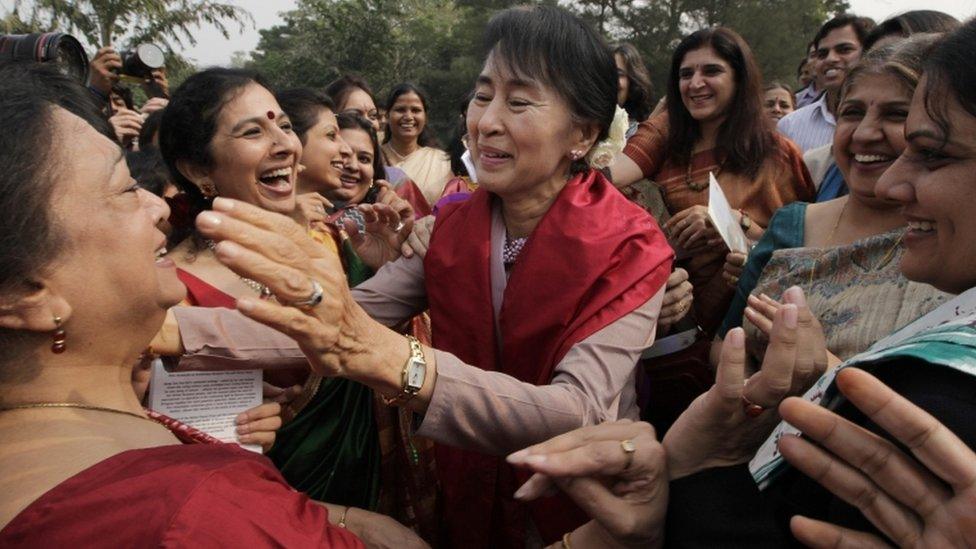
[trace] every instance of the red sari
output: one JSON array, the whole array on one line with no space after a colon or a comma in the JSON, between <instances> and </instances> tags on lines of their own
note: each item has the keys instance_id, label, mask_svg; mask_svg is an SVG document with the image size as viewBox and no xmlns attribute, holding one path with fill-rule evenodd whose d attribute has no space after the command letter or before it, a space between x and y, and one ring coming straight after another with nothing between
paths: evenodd
<instances>
[{"instance_id":1,"label":"red sari","mask_svg":"<svg viewBox=\"0 0 976 549\"><path fill-rule=\"evenodd\" d=\"M571 347L643 305L662 288L670 272L673 253L653 218L620 194L599 172L593 171L571 178L531 235L510 271L496 328L490 283L491 215L493 196L480 188L467 201L445 205L439 213L424 266L426 287L430 306L434 348L452 353L465 362L486 370L503 372L529 384L546 385L551 381L556 366ZM565 497L548 498L527 507L512 500L512 494L526 475L514 472L502 458L439 445L436 456L444 498L444 526L450 547L517 547L525 544L528 511L546 544L585 522L587 517Z\"/></svg>"},{"instance_id":2,"label":"red sari","mask_svg":"<svg viewBox=\"0 0 976 549\"><path fill-rule=\"evenodd\" d=\"M94 465L59 484L34 501L0 531L0 546L7 548L106 546L129 547L311 547L362 548L361 542L347 530L329 524L327 510L289 486L267 458L244 450L235 445L218 443L173 445L124 451ZM163 423L185 442L206 440L176 421L161 417Z\"/></svg>"}]
</instances>

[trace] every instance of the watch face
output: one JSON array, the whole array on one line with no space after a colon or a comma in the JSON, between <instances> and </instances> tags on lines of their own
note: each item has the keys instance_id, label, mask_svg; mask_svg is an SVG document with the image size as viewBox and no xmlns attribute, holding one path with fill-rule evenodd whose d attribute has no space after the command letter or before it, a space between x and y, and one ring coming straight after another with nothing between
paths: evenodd
<instances>
[{"instance_id":1,"label":"watch face","mask_svg":"<svg viewBox=\"0 0 976 549\"><path fill-rule=\"evenodd\" d=\"M408 369L406 383L408 389L418 391L422 388L426 373L426 364L420 361L412 360L409 368Z\"/></svg>"}]
</instances>

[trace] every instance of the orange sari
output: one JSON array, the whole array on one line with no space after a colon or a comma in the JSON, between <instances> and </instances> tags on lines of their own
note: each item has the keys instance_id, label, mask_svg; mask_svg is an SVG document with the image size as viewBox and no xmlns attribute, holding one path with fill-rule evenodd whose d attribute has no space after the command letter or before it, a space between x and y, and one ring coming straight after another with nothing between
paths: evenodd
<instances>
[{"instance_id":1,"label":"orange sari","mask_svg":"<svg viewBox=\"0 0 976 549\"><path fill-rule=\"evenodd\" d=\"M673 215L692 206L708 204L708 174L714 173L732 208L742 210L758 225L765 228L774 212L781 207L797 200L808 201L814 198L816 191L799 149L791 142L774 132L776 148L766 159L755 177L723 170L722 161L714 148L694 154L689 165L676 165L668 155L668 113L662 113L640 124L637 132L627 143L624 153L639 166L645 177L654 181L660 188L669 213ZM727 250L724 245L718 248L706 249L679 261L677 266L685 268L694 287L694 310L698 323L710 338L724 317L734 293L721 276Z\"/></svg>"}]
</instances>

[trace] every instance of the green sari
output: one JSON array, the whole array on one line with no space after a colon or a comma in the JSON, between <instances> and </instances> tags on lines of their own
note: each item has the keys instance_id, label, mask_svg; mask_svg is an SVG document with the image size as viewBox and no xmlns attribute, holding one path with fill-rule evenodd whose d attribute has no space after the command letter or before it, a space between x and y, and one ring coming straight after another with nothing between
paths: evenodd
<instances>
[{"instance_id":1,"label":"green sari","mask_svg":"<svg viewBox=\"0 0 976 549\"><path fill-rule=\"evenodd\" d=\"M375 509L379 497L381 455L374 409L372 390L364 385L342 378L323 378L313 375L306 384L304 397L309 400L296 416L277 432L276 440L268 455L291 485L315 500L367 509ZM353 250L348 238L343 238L340 251L350 288L371 277L373 273L362 262ZM312 234L313 238L329 247L336 246L331 236L318 232Z\"/></svg>"}]
</instances>

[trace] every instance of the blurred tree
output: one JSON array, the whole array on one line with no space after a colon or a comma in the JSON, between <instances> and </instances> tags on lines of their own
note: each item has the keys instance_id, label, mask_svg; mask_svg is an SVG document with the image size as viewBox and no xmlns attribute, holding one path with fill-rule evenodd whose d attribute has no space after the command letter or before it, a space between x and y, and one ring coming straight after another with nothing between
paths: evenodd
<instances>
[{"instance_id":1,"label":"blurred tree","mask_svg":"<svg viewBox=\"0 0 976 549\"><path fill-rule=\"evenodd\" d=\"M574 0L568 7L590 21L611 39L632 42L642 53L652 75L655 93L659 97L665 94L667 78L673 50L682 37L700 28L721 25L735 29L750 45L767 81L780 80L789 85L795 85L795 68L806 52L806 45L826 19L849 8L847 0L654 0Z\"/></svg>"},{"instance_id":2,"label":"blurred tree","mask_svg":"<svg viewBox=\"0 0 976 549\"><path fill-rule=\"evenodd\" d=\"M384 103L386 91L399 82L410 81L429 92L433 106L429 123L443 137L453 122L454 105L468 90L479 67L472 62L471 43L477 41L480 35L472 24L475 10L450 0L300 0L296 9L283 14L284 24L261 31L261 39L249 65L281 87L304 86L321 88L342 74L351 73L360 75L370 83L380 104Z\"/></svg>"},{"instance_id":3,"label":"blurred tree","mask_svg":"<svg viewBox=\"0 0 976 549\"><path fill-rule=\"evenodd\" d=\"M229 3L224 3L207 0L33 0L29 2L19 0L14 4L13 14L28 13L31 21L43 22L42 26L49 29L59 28L72 33L93 47L112 44L115 40L124 39L131 43L154 42L170 50L175 46L197 43L193 33L200 24L211 24L226 38L230 36L225 22L235 22L242 31L246 23L253 23L253 19L248 11Z\"/></svg>"}]
</instances>

